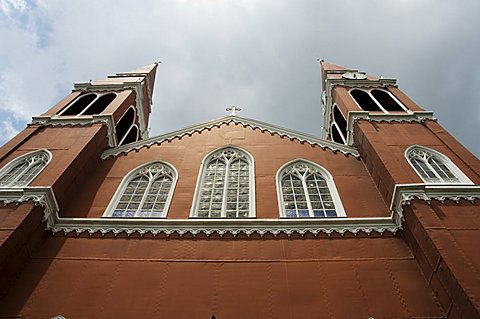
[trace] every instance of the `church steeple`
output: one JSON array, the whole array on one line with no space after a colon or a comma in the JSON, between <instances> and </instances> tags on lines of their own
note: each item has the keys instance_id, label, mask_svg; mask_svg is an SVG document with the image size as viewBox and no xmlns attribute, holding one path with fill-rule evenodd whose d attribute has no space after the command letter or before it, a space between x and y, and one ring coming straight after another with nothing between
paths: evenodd
<instances>
[{"instance_id":1,"label":"church steeple","mask_svg":"<svg viewBox=\"0 0 480 319\"><path fill-rule=\"evenodd\" d=\"M320 61L322 77L322 105L324 117L324 126L323 137L343 144L350 145L354 144L353 133L353 123L360 119L369 119L394 121L411 120L421 121L433 118L432 112L426 112L417 105L398 89L396 80L373 76L367 74L356 69L350 69L323 61Z\"/></svg>"},{"instance_id":2,"label":"church steeple","mask_svg":"<svg viewBox=\"0 0 480 319\"><path fill-rule=\"evenodd\" d=\"M32 124L49 125L84 125L97 122L105 123L108 127L108 138L110 146L116 146L134 142L138 140L148 138L148 124L151 111L152 100L156 71L158 63L154 63L126 72L122 72L111 75L104 79L78 83L74 84L73 92L48 111L40 116L33 118Z\"/></svg>"}]
</instances>

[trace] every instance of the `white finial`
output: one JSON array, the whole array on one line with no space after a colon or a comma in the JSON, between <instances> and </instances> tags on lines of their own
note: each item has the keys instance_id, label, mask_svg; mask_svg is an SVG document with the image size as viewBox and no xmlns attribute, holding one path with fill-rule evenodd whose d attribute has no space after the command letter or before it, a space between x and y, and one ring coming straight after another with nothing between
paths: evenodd
<instances>
[{"instance_id":1,"label":"white finial","mask_svg":"<svg viewBox=\"0 0 480 319\"><path fill-rule=\"evenodd\" d=\"M239 111L243 110L242 109L235 106L230 106L232 107L226 108L226 111L230 111L230 113L231 111L230 116L236 116L236 112Z\"/></svg>"}]
</instances>

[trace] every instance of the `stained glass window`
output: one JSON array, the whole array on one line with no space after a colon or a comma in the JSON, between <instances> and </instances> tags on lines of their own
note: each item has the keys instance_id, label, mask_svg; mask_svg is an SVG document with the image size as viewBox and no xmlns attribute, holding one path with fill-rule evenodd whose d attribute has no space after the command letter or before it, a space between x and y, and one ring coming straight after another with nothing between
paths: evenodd
<instances>
[{"instance_id":1,"label":"stained glass window","mask_svg":"<svg viewBox=\"0 0 480 319\"><path fill-rule=\"evenodd\" d=\"M461 174L454 164L447 158L440 153L416 146L411 148L407 152L407 157L415 170L426 183L450 183L469 182L468 178L467 178Z\"/></svg>"},{"instance_id":2,"label":"stained glass window","mask_svg":"<svg viewBox=\"0 0 480 319\"><path fill-rule=\"evenodd\" d=\"M0 172L0 187L23 187L28 185L40 172L48 163L51 157L47 151L42 150L24 155L14 160L5 166Z\"/></svg>"},{"instance_id":3,"label":"stained glass window","mask_svg":"<svg viewBox=\"0 0 480 319\"><path fill-rule=\"evenodd\" d=\"M121 194L117 196L115 207L112 212L108 217L123 218L129 218L133 217L144 218L158 218L165 217L173 190L173 186L176 179L176 172L169 166L159 162L142 167L134 172L121 187Z\"/></svg>"},{"instance_id":4,"label":"stained glass window","mask_svg":"<svg viewBox=\"0 0 480 319\"><path fill-rule=\"evenodd\" d=\"M343 215L343 209L339 200L335 200L330 188L333 183L325 175L320 168L313 164L302 161L297 161L287 166L280 171L279 178L280 183L279 188L280 193L283 217L291 218L330 217L335 217Z\"/></svg>"},{"instance_id":5,"label":"stained glass window","mask_svg":"<svg viewBox=\"0 0 480 319\"><path fill-rule=\"evenodd\" d=\"M253 183L251 169L251 158L246 153L235 148L229 147L215 152L206 159L202 174L196 208L193 214L194 217L209 218L244 218L253 216L252 200L251 196Z\"/></svg>"}]
</instances>

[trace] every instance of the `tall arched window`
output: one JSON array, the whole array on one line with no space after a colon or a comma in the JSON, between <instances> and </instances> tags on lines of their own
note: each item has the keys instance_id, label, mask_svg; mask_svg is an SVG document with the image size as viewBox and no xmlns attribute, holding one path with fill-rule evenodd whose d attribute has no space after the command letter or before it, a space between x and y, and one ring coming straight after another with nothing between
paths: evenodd
<instances>
[{"instance_id":1,"label":"tall arched window","mask_svg":"<svg viewBox=\"0 0 480 319\"><path fill-rule=\"evenodd\" d=\"M406 150L405 155L409 162L417 173L425 183L463 183L473 184L470 180L449 158L437 151L421 146L415 145L410 147Z\"/></svg>"},{"instance_id":2,"label":"tall arched window","mask_svg":"<svg viewBox=\"0 0 480 319\"><path fill-rule=\"evenodd\" d=\"M156 161L151 163L145 164L131 171L123 180L108 208L103 217L126 218L130 218L134 217L143 218L160 218L166 216L177 179L177 171L170 165L161 161Z\"/></svg>"},{"instance_id":3,"label":"tall arched window","mask_svg":"<svg viewBox=\"0 0 480 319\"><path fill-rule=\"evenodd\" d=\"M283 166L277 174L277 187L281 217L294 218L327 217L335 217L346 216L331 175L324 169L318 165L304 160L297 160Z\"/></svg>"},{"instance_id":4,"label":"tall arched window","mask_svg":"<svg viewBox=\"0 0 480 319\"><path fill-rule=\"evenodd\" d=\"M251 155L239 149L232 147L228 147L213 152L203 160L199 181L197 185L195 200L191 214L192 217L208 218L246 218L255 216L254 197L254 182L253 159Z\"/></svg>"},{"instance_id":5,"label":"tall arched window","mask_svg":"<svg viewBox=\"0 0 480 319\"><path fill-rule=\"evenodd\" d=\"M9 187L23 187L28 185L43 169L51 160L51 153L47 150L38 150L21 156L13 160L0 170L0 187L8 188Z\"/></svg>"}]
</instances>

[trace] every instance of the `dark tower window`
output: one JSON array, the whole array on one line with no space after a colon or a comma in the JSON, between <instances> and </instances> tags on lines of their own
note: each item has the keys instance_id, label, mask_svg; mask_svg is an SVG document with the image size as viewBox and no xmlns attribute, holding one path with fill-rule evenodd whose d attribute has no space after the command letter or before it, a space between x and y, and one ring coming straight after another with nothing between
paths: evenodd
<instances>
[{"instance_id":1,"label":"dark tower window","mask_svg":"<svg viewBox=\"0 0 480 319\"><path fill-rule=\"evenodd\" d=\"M335 122L336 122L340 129L344 137L345 136L346 138L347 134L347 123L343 115L339 109L337 105L335 105L333 109L333 117Z\"/></svg>"},{"instance_id":2,"label":"dark tower window","mask_svg":"<svg viewBox=\"0 0 480 319\"><path fill-rule=\"evenodd\" d=\"M73 115L77 115L81 113L92 101L94 101L97 96L96 94L85 94L87 95L82 95L73 102L66 107L63 112L61 110L60 115L70 116Z\"/></svg>"},{"instance_id":3,"label":"dark tower window","mask_svg":"<svg viewBox=\"0 0 480 319\"><path fill-rule=\"evenodd\" d=\"M405 111L392 97L390 94L384 91L375 89L371 91L371 93L376 100L380 103L385 110L390 111Z\"/></svg>"},{"instance_id":4,"label":"dark tower window","mask_svg":"<svg viewBox=\"0 0 480 319\"><path fill-rule=\"evenodd\" d=\"M350 93L359 106L359 107L365 111L378 111L383 112L367 92L357 89L353 89Z\"/></svg>"},{"instance_id":5,"label":"dark tower window","mask_svg":"<svg viewBox=\"0 0 480 319\"><path fill-rule=\"evenodd\" d=\"M84 115L90 115L99 114L104 111L109 104L115 99L116 95L117 94L111 93L106 94L101 96L96 100L87 108L83 114Z\"/></svg>"},{"instance_id":6,"label":"dark tower window","mask_svg":"<svg viewBox=\"0 0 480 319\"><path fill-rule=\"evenodd\" d=\"M136 126L134 125L133 125L127 134L123 141L121 141L121 145L122 145L134 142L138 140L138 130Z\"/></svg>"},{"instance_id":7,"label":"dark tower window","mask_svg":"<svg viewBox=\"0 0 480 319\"><path fill-rule=\"evenodd\" d=\"M344 144L344 142L338 129L336 125L332 125L331 129L331 133L332 139L333 141L339 143Z\"/></svg>"},{"instance_id":8,"label":"dark tower window","mask_svg":"<svg viewBox=\"0 0 480 319\"><path fill-rule=\"evenodd\" d=\"M117 140L119 145L122 144L126 144L124 143L126 142L121 140L127 140L127 135L131 132L130 128L134 125L135 121L135 111L133 107L130 107L124 114L117 124L116 127L116 132ZM138 137L135 137L135 141L136 139Z\"/></svg>"}]
</instances>

